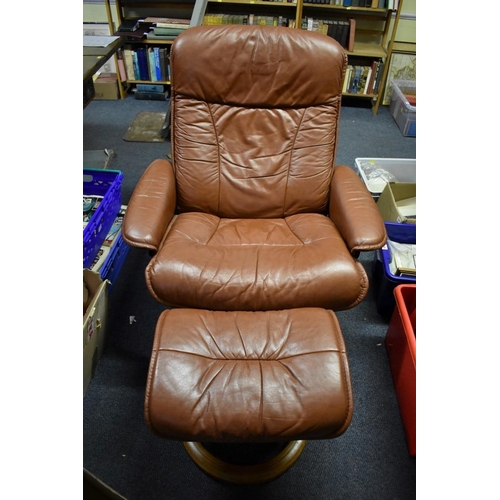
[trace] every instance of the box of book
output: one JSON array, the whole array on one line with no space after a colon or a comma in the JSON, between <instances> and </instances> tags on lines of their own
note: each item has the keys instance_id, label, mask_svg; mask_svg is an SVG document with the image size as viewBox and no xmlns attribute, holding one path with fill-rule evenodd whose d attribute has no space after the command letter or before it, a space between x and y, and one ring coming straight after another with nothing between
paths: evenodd
<instances>
[{"instance_id":1,"label":"box of book","mask_svg":"<svg viewBox=\"0 0 500 500\"><path fill-rule=\"evenodd\" d=\"M106 338L106 329L108 302L108 284L107 280L103 280L99 274L88 269L84 269L83 272L83 395L85 395L89 384L94 375L99 360L103 351Z\"/></svg>"},{"instance_id":2,"label":"box of book","mask_svg":"<svg viewBox=\"0 0 500 500\"><path fill-rule=\"evenodd\" d=\"M83 268L89 268L100 249L121 207L121 188L123 180L123 172L116 170L83 169Z\"/></svg>"},{"instance_id":3,"label":"box of book","mask_svg":"<svg viewBox=\"0 0 500 500\"><path fill-rule=\"evenodd\" d=\"M416 137L416 81L392 80L391 82L392 90L390 108L390 113L394 118L403 136L407 136Z\"/></svg>"},{"instance_id":4,"label":"box of book","mask_svg":"<svg viewBox=\"0 0 500 500\"><path fill-rule=\"evenodd\" d=\"M416 456L416 284L397 285L394 291L394 295L396 303L385 338L385 343L401 416L406 437L408 449L411 456Z\"/></svg>"},{"instance_id":5,"label":"box of book","mask_svg":"<svg viewBox=\"0 0 500 500\"><path fill-rule=\"evenodd\" d=\"M390 158L355 158L355 167L358 174L361 178L375 201L377 201L388 182L416 182L416 159Z\"/></svg>"},{"instance_id":6,"label":"box of book","mask_svg":"<svg viewBox=\"0 0 500 500\"><path fill-rule=\"evenodd\" d=\"M416 284L416 224L406 224L385 222L388 239L387 243L381 249L376 252L375 260L373 268L373 282L376 295L376 305L378 313L386 319L390 319L394 309L395 305L394 289L399 285L406 284Z\"/></svg>"}]
</instances>

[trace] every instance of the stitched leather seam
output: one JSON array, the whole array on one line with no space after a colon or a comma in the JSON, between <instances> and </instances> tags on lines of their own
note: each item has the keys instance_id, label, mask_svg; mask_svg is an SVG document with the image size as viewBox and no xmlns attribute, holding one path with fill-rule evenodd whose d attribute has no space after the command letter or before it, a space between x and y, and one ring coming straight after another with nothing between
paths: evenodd
<instances>
[{"instance_id":1,"label":"stitched leather seam","mask_svg":"<svg viewBox=\"0 0 500 500\"><path fill-rule=\"evenodd\" d=\"M289 159L287 170L287 176L286 180L284 198L283 202L283 206L282 217L285 217L286 209L286 204L288 185L290 174L292 158L293 154L295 150L295 144L305 115L308 108L304 108L304 110L297 126L290 150Z\"/></svg>"},{"instance_id":2,"label":"stitched leather seam","mask_svg":"<svg viewBox=\"0 0 500 500\"><path fill-rule=\"evenodd\" d=\"M217 148L218 175L218 200L217 213L219 216L220 212L221 188L221 173L220 150L220 145L214 118L212 110L212 105L206 101L205 103L207 106L208 110L212 123L213 128L213 132L215 137Z\"/></svg>"},{"instance_id":3,"label":"stitched leather seam","mask_svg":"<svg viewBox=\"0 0 500 500\"><path fill-rule=\"evenodd\" d=\"M222 358L208 356L198 353L186 351L178 349L168 348L159 348L157 352L167 352L178 353L202 358L213 361L226 361L231 362L235 361L252 362L275 362L279 363L283 360L291 359L303 356L306 356L314 354L329 353L337 353L341 354L345 352L340 349L328 349L312 351L285 356L281 356L278 358L249 358L234 358L220 357ZM224 354L219 350L222 357Z\"/></svg>"},{"instance_id":4,"label":"stitched leather seam","mask_svg":"<svg viewBox=\"0 0 500 500\"><path fill-rule=\"evenodd\" d=\"M345 414L343 423L341 427L336 431L338 432L346 428L346 424L348 421L350 410L353 406L352 394L352 390L349 390L350 382L349 372L347 366L347 355L345 347L345 341L341 332L339 329L338 320L336 320L336 317L332 311L331 314L332 329L336 338L338 343L344 346L344 349L342 349L340 358L342 362L342 366L345 380L345 384L342 384L342 388L345 396L348 403Z\"/></svg>"}]
</instances>

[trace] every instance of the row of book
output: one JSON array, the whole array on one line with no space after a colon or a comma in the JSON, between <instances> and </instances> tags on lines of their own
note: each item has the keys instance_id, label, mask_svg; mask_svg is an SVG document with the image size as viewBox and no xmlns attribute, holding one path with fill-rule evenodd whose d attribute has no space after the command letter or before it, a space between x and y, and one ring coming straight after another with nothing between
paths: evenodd
<instances>
[{"instance_id":1,"label":"row of book","mask_svg":"<svg viewBox=\"0 0 500 500\"><path fill-rule=\"evenodd\" d=\"M270 16L249 14L245 15L231 14L205 14L202 25L225 25L229 24L250 25L275 26L295 27L295 19L290 19L283 16Z\"/></svg>"},{"instance_id":2,"label":"row of book","mask_svg":"<svg viewBox=\"0 0 500 500\"><path fill-rule=\"evenodd\" d=\"M126 205L122 205L111 227L108 232L102 245L92 263L88 268L98 273L116 242L122 226L127 206ZM83 198L83 229L86 226L96 211L103 199L103 196L95 195L86 196L84 193Z\"/></svg>"},{"instance_id":3,"label":"row of book","mask_svg":"<svg viewBox=\"0 0 500 500\"><path fill-rule=\"evenodd\" d=\"M170 79L170 60L168 47L140 47L134 48L126 46L120 51L118 51L118 62L120 69L121 80L130 81L139 81L168 82Z\"/></svg>"},{"instance_id":4,"label":"row of book","mask_svg":"<svg viewBox=\"0 0 500 500\"><path fill-rule=\"evenodd\" d=\"M316 31L332 37L341 44L341 46L351 52L354 50L354 45L356 25L356 21L353 17L346 20L335 20L337 19L327 20L319 19L311 17L304 17L301 22L301 28L310 31Z\"/></svg>"},{"instance_id":5,"label":"row of book","mask_svg":"<svg viewBox=\"0 0 500 500\"><path fill-rule=\"evenodd\" d=\"M305 0L304 4L323 4L340 6L349 7L372 8L379 9L397 9L400 0Z\"/></svg>"},{"instance_id":6,"label":"row of book","mask_svg":"<svg viewBox=\"0 0 500 500\"><path fill-rule=\"evenodd\" d=\"M383 73L385 63L381 61L373 61L371 66L348 65L344 80L342 92L346 94L371 95L377 94L379 89Z\"/></svg>"}]
</instances>

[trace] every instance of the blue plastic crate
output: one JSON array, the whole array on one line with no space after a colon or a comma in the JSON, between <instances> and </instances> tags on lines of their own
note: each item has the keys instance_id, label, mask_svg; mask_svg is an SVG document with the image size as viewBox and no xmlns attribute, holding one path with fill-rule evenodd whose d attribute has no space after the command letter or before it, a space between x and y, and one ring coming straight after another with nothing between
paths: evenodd
<instances>
[{"instance_id":1,"label":"blue plastic crate","mask_svg":"<svg viewBox=\"0 0 500 500\"><path fill-rule=\"evenodd\" d=\"M121 206L121 188L123 181L123 172L115 170L83 169L83 196L104 196L99 206L83 230L83 268L87 268L91 265L101 246Z\"/></svg>"},{"instance_id":2,"label":"blue plastic crate","mask_svg":"<svg viewBox=\"0 0 500 500\"><path fill-rule=\"evenodd\" d=\"M114 285L128 254L130 247L125 241L122 236L121 229L117 237L117 239L113 245L112 249L102 266L99 273L104 281L106 279L110 282L108 286L108 293L111 293Z\"/></svg>"},{"instance_id":3,"label":"blue plastic crate","mask_svg":"<svg viewBox=\"0 0 500 500\"><path fill-rule=\"evenodd\" d=\"M391 273L389 266L391 255L387 243L384 247L376 252L376 257L373 269L373 276L376 288L377 298L376 304L378 313L389 320L395 306L394 290L396 286L403 284L416 284L416 277L402 276L397 276ZM386 229L388 237L391 241L410 244L416 244L416 225L390 222L385 222Z\"/></svg>"}]
</instances>

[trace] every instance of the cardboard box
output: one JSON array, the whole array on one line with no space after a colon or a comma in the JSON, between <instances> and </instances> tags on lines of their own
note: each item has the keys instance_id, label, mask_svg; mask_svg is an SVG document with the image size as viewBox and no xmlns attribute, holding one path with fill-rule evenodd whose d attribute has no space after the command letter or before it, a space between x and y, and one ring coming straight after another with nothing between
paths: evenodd
<instances>
[{"instance_id":1,"label":"cardboard box","mask_svg":"<svg viewBox=\"0 0 500 500\"><path fill-rule=\"evenodd\" d=\"M402 223L416 224L416 182L390 182L387 183L378 200L377 205L384 221Z\"/></svg>"},{"instance_id":2,"label":"cardboard box","mask_svg":"<svg viewBox=\"0 0 500 500\"><path fill-rule=\"evenodd\" d=\"M94 82L95 100L119 100L119 95L117 79L117 75L114 73L101 73Z\"/></svg>"},{"instance_id":3,"label":"cardboard box","mask_svg":"<svg viewBox=\"0 0 500 500\"><path fill-rule=\"evenodd\" d=\"M83 306L84 310L83 321L83 394L84 396L90 382L93 377L104 348L106 337L106 329L108 302L108 280L102 280L99 274L88 269L83 269Z\"/></svg>"}]
</instances>

